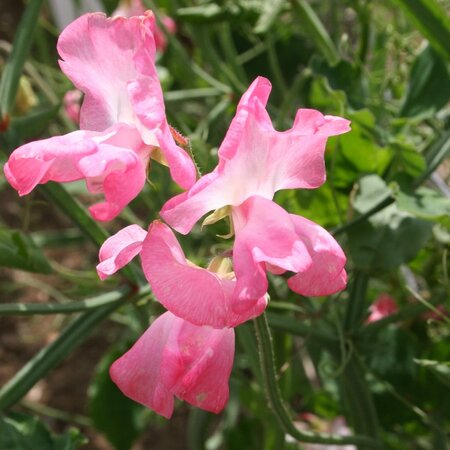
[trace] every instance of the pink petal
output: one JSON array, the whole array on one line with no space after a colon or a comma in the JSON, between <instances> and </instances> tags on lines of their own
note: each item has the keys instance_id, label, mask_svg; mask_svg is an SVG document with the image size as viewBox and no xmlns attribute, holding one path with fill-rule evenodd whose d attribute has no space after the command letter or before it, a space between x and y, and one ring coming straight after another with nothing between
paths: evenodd
<instances>
[{"instance_id":1,"label":"pink petal","mask_svg":"<svg viewBox=\"0 0 450 450\"><path fill-rule=\"evenodd\" d=\"M79 90L75 89L74 90L70 90L66 92L63 98L63 102L64 110L67 116L74 124L78 125L79 123L80 107L80 103L82 98L82 94Z\"/></svg>"},{"instance_id":2,"label":"pink petal","mask_svg":"<svg viewBox=\"0 0 450 450\"><path fill-rule=\"evenodd\" d=\"M134 128L122 124L111 128L102 133L96 132L78 131L62 136L29 143L15 150L4 167L5 176L13 187L22 195L28 194L37 185L48 181L67 182L85 179L88 189L92 193L104 193L105 201L89 208L93 217L98 220L112 220L140 192L145 182L145 169L148 158L139 134Z\"/></svg>"},{"instance_id":3,"label":"pink petal","mask_svg":"<svg viewBox=\"0 0 450 450\"><path fill-rule=\"evenodd\" d=\"M95 153L98 149L97 143L92 139L93 134L82 131L76 131L65 135L28 143L20 147L13 152L4 167L5 175L8 181L18 192L21 196L29 193L39 184L43 184L49 181L67 182L82 179L83 176L77 166L78 161L82 158Z\"/></svg>"},{"instance_id":4,"label":"pink petal","mask_svg":"<svg viewBox=\"0 0 450 450\"><path fill-rule=\"evenodd\" d=\"M308 269L313 262L307 247L298 233L288 213L276 203L261 197L254 196L245 201L239 208L233 208L232 216L236 237L233 252L234 267L237 283L234 298L236 312L245 307L248 302L265 294L268 287L265 263L269 263L271 267L276 267L278 272L282 269L294 272L302 272Z\"/></svg>"},{"instance_id":5,"label":"pink petal","mask_svg":"<svg viewBox=\"0 0 450 450\"><path fill-rule=\"evenodd\" d=\"M112 364L110 371L111 378L126 396L154 410L169 419L173 411L173 396L176 396L200 408L216 413L223 409L228 399L228 381L234 359L234 329L217 330L212 328L195 326L167 312L154 321L148 329L128 352Z\"/></svg>"},{"instance_id":6,"label":"pink petal","mask_svg":"<svg viewBox=\"0 0 450 450\"><path fill-rule=\"evenodd\" d=\"M228 279L208 270L195 266L187 261L181 248L172 231L166 225L156 220L150 227L147 237L144 242L141 255L143 269L155 296L166 308L174 314L196 325L208 325L216 328L233 327L262 313L266 307L267 303L264 297L259 298L244 311L237 313L232 310L231 299L236 283L235 279Z\"/></svg>"},{"instance_id":7,"label":"pink petal","mask_svg":"<svg viewBox=\"0 0 450 450\"><path fill-rule=\"evenodd\" d=\"M122 229L117 233L106 240L101 247L99 253L99 259L100 263L97 266L97 273L102 280L113 274L127 264L137 255L141 252L143 242L147 234L147 232L137 225L131 225Z\"/></svg>"},{"instance_id":8,"label":"pink petal","mask_svg":"<svg viewBox=\"0 0 450 450\"><path fill-rule=\"evenodd\" d=\"M323 228L308 219L295 215L290 215L291 220L299 237L305 244L312 260L312 264L305 270L302 270L288 280L288 285L293 291L305 296L321 296L330 295L345 289L347 281L347 275L345 270L346 258L341 248L334 238Z\"/></svg>"},{"instance_id":9,"label":"pink petal","mask_svg":"<svg viewBox=\"0 0 450 450\"><path fill-rule=\"evenodd\" d=\"M366 321L366 323L374 322L389 316L397 312L398 311L398 307L394 299L390 295L386 294L382 294L377 297L374 303L370 307L370 314Z\"/></svg>"},{"instance_id":10,"label":"pink petal","mask_svg":"<svg viewBox=\"0 0 450 450\"><path fill-rule=\"evenodd\" d=\"M81 128L85 129L101 131L118 122L132 124L135 120L127 88L129 82L154 75L155 71L154 65L155 47L153 36L154 18L152 14L128 19L122 17L108 18L102 13L91 13L82 16L70 24L61 34L58 41L58 52L63 60L60 64L63 71L85 95L81 111Z\"/></svg>"},{"instance_id":11,"label":"pink petal","mask_svg":"<svg viewBox=\"0 0 450 450\"><path fill-rule=\"evenodd\" d=\"M60 63L62 70L85 95L80 114L80 127L84 129L103 131L114 124L123 123L136 127L145 143L154 148L159 147L167 160L173 179L184 188L190 188L196 179L195 166L187 153L175 144L167 122L162 92L155 65L155 44L153 35L155 22L153 14L149 10L144 16L107 18L103 13L85 14L68 26L61 35L58 42L58 51L62 59Z\"/></svg>"},{"instance_id":12,"label":"pink petal","mask_svg":"<svg viewBox=\"0 0 450 450\"><path fill-rule=\"evenodd\" d=\"M238 106L236 114L219 149L219 163L216 169L204 179L199 180L188 192L166 204L161 213L163 218L179 232L187 233L199 218L208 211L228 205L238 206L254 195L271 199L277 190L290 188L315 188L321 185L325 180L324 154L327 137L349 131L349 121L337 117L323 116L320 112L312 110L299 110L292 128L282 132L276 131L266 110L266 105L271 88L270 81L259 76L252 84L242 98Z\"/></svg>"}]
</instances>

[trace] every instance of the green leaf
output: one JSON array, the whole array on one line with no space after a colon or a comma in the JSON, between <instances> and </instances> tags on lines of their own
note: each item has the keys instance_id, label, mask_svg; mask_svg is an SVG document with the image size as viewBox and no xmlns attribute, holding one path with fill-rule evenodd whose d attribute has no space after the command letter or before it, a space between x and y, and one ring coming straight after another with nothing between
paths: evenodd
<instances>
[{"instance_id":1,"label":"green leaf","mask_svg":"<svg viewBox=\"0 0 450 450\"><path fill-rule=\"evenodd\" d=\"M441 218L446 218L450 217L450 200L433 190L425 187L421 187L414 192L405 192L400 190L394 194L398 208L403 211L405 211L417 217L428 220L437 220Z\"/></svg>"},{"instance_id":2,"label":"green leaf","mask_svg":"<svg viewBox=\"0 0 450 450\"><path fill-rule=\"evenodd\" d=\"M336 64L340 58L339 54L331 38L317 15L306 0L293 0L293 7L299 19L299 26L311 39L314 43L319 51L331 65Z\"/></svg>"},{"instance_id":3,"label":"green leaf","mask_svg":"<svg viewBox=\"0 0 450 450\"><path fill-rule=\"evenodd\" d=\"M356 267L365 270L372 270L389 271L414 258L417 253L423 246L431 235L433 223L413 217L410 213L399 210L396 204L392 204L381 211L371 216L368 220L353 227L348 232L350 254ZM369 175L362 178L359 183L360 190L354 202L354 209L360 213L364 213L368 211L390 192L384 181L376 175Z\"/></svg>"},{"instance_id":4,"label":"green leaf","mask_svg":"<svg viewBox=\"0 0 450 450\"><path fill-rule=\"evenodd\" d=\"M262 2L262 11L260 16L254 28L254 32L263 34L269 30L284 6L286 2L283 0L266 0Z\"/></svg>"},{"instance_id":5,"label":"green leaf","mask_svg":"<svg viewBox=\"0 0 450 450\"><path fill-rule=\"evenodd\" d=\"M417 57L413 64L410 77L407 91L401 108L399 112L399 116L421 118L430 117L447 104L450 99L450 72L446 64L435 50L431 46L427 46Z\"/></svg>"},{"instance_id":6,"label":"green leaf","mask_svg":"<svg viewBox=\"0 0 450 450\"><path fill-rule=\"evenodd\" d=\"M344 91L352 107L356 109L362 108L364 104L363 102L365 95L364 89L361 77L361 72L358 67L345 60L341 60L336 65L330 65L324 58L313 56L309 65L316 74L324 76L333 90Z\"/></svg>"},{"instance_id":7,"label":"green leaf","mask_svg":"<svg viewBox=\"0 0 450 450\"><path fill-rule=\"evenodd\" d=\"M58 436L51 433L48 429L38 418L15 414L14 416L8 417L0 417L0 448L3 450L75 450L88 441L75 429L71 429L63 434Z\"/></svg>"},{"instance_id":8,"label":"green leaf","mask_svg":"<svg viewBox=\"0 0 450 450\"><path fill-rule=\"evenodd\" d=\"M394 4L399 6L409 17L424 36L437 51L448 60L450 60L450 20L446 10L442 7L434 0L392 0Z\"/></svg>"},{"instance_id":9,"label":"green leaf","mask_svg":"<svg viewBox=\"0 0 450 450\"><path fill-rule=\"evenodd\" d=\"M103 357L98 366L89 389L89 407L90 415L97 430L103 432L111 443L115 446L116 450L126 450L130 449L134 441L141 433L147 424L145 418L148 417L147 410L141 405L127 398L117 387L112 381L109 374L109 369L112 363L127 350L123 348L114 348Z\"/></svg>"},{"instance_id":10,"label":"green leaf","mask_svg":"<svg viewBox=\"0 0 450 450\"><path fill-rule=\"evenodd\" d=\"M352 120L352 128L351 132L341 135L336 142L333 152L337 152L334 162L333 178L335 187L350 187L359 177L363 173L375 173L379 175L383 174L394 156L391 148L382 146L377 144L378 135L375 124L375 119L372 113L368 109L363 109L347 116Z\"/></svg>"},{"instance_id":11,"label":"green leaf","mask_svg":"<svg viewBox=\"0 0 450 450\"><path fill-rule=\"evenodd\" d=\"M21 140L24 140L34 138L42 133L48 125L51 120L55 118L59 110L60 106L59 104L55 105L50 105L42 105L37 108L32 110L29 115L15 118L11 126L11 131L17 133Z\"/></svg>"},{"instance_id":12,"label":"green leaf","mask_svg":"<svg viewBox=\"0 0 450 450\"><path fill-rule=\"evenodd\" d=\"M398 140L391 142L389 146L394 152L394 157L390 168L394 173L403 172L414 178L418 177L426 170L426 162L424 156L418 152L415 146Z\"/></svg>"},{"instance_id":13,"label":"green leaf","mask_svg":"<svg viewBox=\"0 0 450 450\"><path fill-rule=\"evenodd\" d=\"M38 22L38 17L43 0L35 0L28 2L27 7L18 27L13 44L13 48L7 60L0 83L0 118L10 113L15 100L21 73L27 57L35 28Z\"/></svg>"},{"instance_id":14,"label":"green leaf","mask_svg":"<svg viewBox=\"0 0 450 450\"><path fill-rule=\"evenodd\" d=\"M414 359L415 363L432 371L438 378L440 380L450 388L450 362L443 362L432 360L418 359Z\"/></svg>"},{"instance_id":15,"label":"green leaf","mask_svg":"<svg viewBox=\"0 0 450 450\"><path fill-rule=\"evenodd\" d=\"M52 269L48 261L42 251L33 241L30 236L15 230L0 230L0 266L14 268L37 273L51 273Z\"/></svg>"}]
</instances>

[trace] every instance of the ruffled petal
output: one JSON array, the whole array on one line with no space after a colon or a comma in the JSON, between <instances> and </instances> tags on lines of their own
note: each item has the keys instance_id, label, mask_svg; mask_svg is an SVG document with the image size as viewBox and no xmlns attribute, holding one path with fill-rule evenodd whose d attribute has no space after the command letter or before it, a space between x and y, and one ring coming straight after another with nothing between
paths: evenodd
<instances>
[{"instance_id":1,"label":"ruffled petal","mask_svg":"<svg viewBox=\"0 0 450 450\"><path fill-rule=\"evenodd\" d=\"M63 71L85 95L80 114L80 128L101 131L115 124L122 123L136 127L144 143L153 148L160 148L167 161L174 181L184 188L191 188L196 178L195 167L189 155L181 148L177 146L170 132L166 117L162 91L155 65L155 47L154 36L155 22L153 14L149 10L144 16L107 18L103 13L85 14L68 26L62 33L58 42L58 51L62 58L60 64Z\"/></svg>"},{"instance_id":2,"label":"ruffled petal","mask_svg":"<svg viewBox=\"0 0 450 450\"><path fill-rule=\"evenodd\" d=\"M258 77L243 96L238 106L236 114L219 149L219 163L214 172L196 183L189 192L166 204L162 211L162 215L169 224L181 233L188 233L193 225L204 213L227 205L238 206L252 196L257 196L272 199L277 190L290 188L317 188L325 181L324 151L328 137L349 131L349 121L338 117L324 116L319 111L309 110L299 110L292 128L286 131L280 132L275 130L266 109L266 105L271 88L270 82L266 78Z\"/></svg>"},{"instance_id":3,"label":"ruffled petal","mask_svg":"<svg viewBox=\"0 0 450 450\"><path fill-rule=\"evenodd\" d=\"M141 258L144 272L158 301L174 314L196 325L208 325L216 328L233 327L262 313L267 305L266 299L262 296L246 310L239 313L232 310L231 299L236 283L236 279L231 279L194 265L187 261L181 248L172 231L166 225L156 220L150 227L142 249Z\"/></svg>"},{"instance_id":4,"label":"ruffled petal","mask_svg":"<svg viewBox=\"0 0 450 450\"><path fill-rule=\"evenodd\" d=\"M167 312L154 321L150 327L127 353L113 363L110 370L111 378L126 396L152 409L167 418L172 415L175 396L205 410L217 413L223 409L228 399L229 391L228 382L232 367L234 355L234 329L219 330L207 327L198 327Z\"/></svg>"},{"instance_id":5,"label":"ruffled petal","mask_svg":"<svg viewBox=\"0 0 450 450\"><path fill-rule=\"evenodd\" d=\"M234 307L236 311L247 307L248 302L252 302L266 293L268 286L266 274L266 262L270 265L272 271L288 270L294 272L303 272L311 266L312 260L307 247L298 233L287 212L277 204L262 197L254 196L245 201L239 208L233 208L232 216L236 237L233 252L234 269L237 280L237 285L234 294Z\"/></svg>"},{"instance_id":6,"label":"ruffled petal","mask_svg":"<svg viewBox=\"0 0 450 450\"><path fill-rule=\"evenodd\" d=\"M131 225L124 228L106 240L102 245L99 252L99 259L100 263L97 266L97 273L102 280L115 273L127 264L136 256L141 252L143 242L148 233L138 225Z\"/></svg>"},{"instance_id":7,"label":"ruffled petal","mask_svg":"<svg viewBox=\"0 0 450 450\"><path fill-rule=\"evenodd\" d=\"M129 82L153 76L156 71L154 63L156 49L153 37L154 17L150 12L144 16L134 17L127 19L123 17L108 18L102 13L85 14L67 26L60 36L58 42L58 52L62 59L60 63L62 70L85 95L80 114L80 125L82 129L102 131L118 122L131 124L136 121L127 88Z\"/></svg>"},{"instance_id":8,"label":"ruffled petal","mask_svg":"<svg viewBox=\"0 0 450 450\"><path fill-rule=\"evenodd\" d=\"M93 139L95 133L76 131L65 135L28 143L20 147L13 152L4 167L4 172L8 181L18 192L20 196L28 194L39 184L43 184L49 181L66 182L82 179L83 175L77 165L78 161L84 157L94 154L98 151L98 145Z\"/></svg>"},{"instance_id":9,"label":"ruffled petal","mask_svg":"<svg viewBox=\"0 0 450 450\"><path fill-rule=\"evenodd\" d=\"M178 323L178 319L170 313L165 313L153 322L144 334L138 340L129 351L113 363L110 369L110 376L113 381L126 396L137 402L142 404L168 419L172 416L174 405L174 395L167 387L161 375L161 367L163 363L163 353L170 334L177 331L175 327Z\"/></svg>"},{"instance_id":10,"label":"ruffled petal","mask_svg":"<svg viewBox=\"0 0 450 450\"><path fill-rule=\"evenodd\" d=\"M295 215L290 215L290 218L299 237L305 244L312 260L312 264L305 270L301 270L295 275L288 280L288 285L293 291L305 296L319 296L330 295L345 289L347 281L347 275L345 270L346 258L344 253L339 245L336 241L325 229L303 217Z\"/></svg>"},{"instance_id":11,"label":"ruffled petal","mask_svg":"<svg viewBox=\"0 0 450 450\"><path fill-rule=\"evenodd\" d=\"M95 219L105 221L115 218L129 202L138 195L145 183L145 169L148 158L139 134L135 128L124 125L116 125L102 133L98 132L78 131L62 136L29 143L15 150L4 167L5 176L13 187L22 195L28 194L35 186L49 181L66 182L85 179L89 192L96 194L104 193L105 201L91 207L90 212Z\"/></svg>"}]
</instances>

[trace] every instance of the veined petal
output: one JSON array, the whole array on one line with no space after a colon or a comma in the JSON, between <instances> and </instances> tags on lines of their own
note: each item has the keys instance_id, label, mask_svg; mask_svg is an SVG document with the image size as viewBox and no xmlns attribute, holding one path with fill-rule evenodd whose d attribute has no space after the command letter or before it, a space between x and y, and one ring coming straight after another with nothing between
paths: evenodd
<instances>
[{"instance_id":1,"label":"veined petal","mask_svg":"<svg viewBox=\"0 0 450 450\"><path fill-rule=\"evenodd\" d=\"M83 176L76 164L82 158L98 152L98 145L92 138L96 134L83 131L76 131L65 135L28 143L20 147L13 152L4 167L4 172L8 181L18 192L20 196L28 194L39 184L43 184L48 181L67 182L82 179Z\"/></svg>"},{"instance_id":2,"label":"veined petal","mask_svg":"<svg viewBox=\"0 0 450 450\"><path fill-rule=\"evenodd\" d=\"M345 270L346 258L341 248L334 238L323 228L311 221L303 217L295 215L290 215L290 218L299 237L305 243L313 263L306 270L301 270L295 275L288 280L288 285L293 291L305 296L317 296L330 295L345 289L347 281L347 275Z\"/></svg>"},{"instance_id":3,"label":"veined petal","mask_svg":"<svg viewBox=\"0 0 450 450\"><path fill-rule=\"evenodd\" d=\"M62 59L60 64L63 71L85 95L80 112L80 128L100 131L119 123L134 126L139 132L144 143L155 148L160 147L167 161L174 181L184 188L190 188L196 179L195 166L187 153L181 148L177 146L170 132L166 117L162 91L155 67L155 43L154 38L155 22L153 14L149 10L144 16L107 18L101 13L87 14L76 20L65 29L58 40L58 51Z\"/></svg>"},{"instance_id":4,"label":"veined petal","mask_svg":"<svg viewBox=\"0 0 450 450\"><path fill-rule=\"evenodd\" d=\"M126 227L107 239L102 245L99 252L99 259L100 263L97 266L97 273L102 280L113 274L131 261L136 256L141 252L143 242L148 233L139 226L134 224Z\"/></svg>"},{"instance_id":5,"label":"veined petal","mask_svg":"<svg viewBox=\"0 0 450 450\"><path fill-rule=\"evenodd\" d=\"M80 114L80 125L82 129L101 131L118 122L133 124L135 119L130 97L127 90L128 82L154 76L155 43L153 38L154 16L149 12L144 16L134 17L127 19L123 17L108 18L102 13L85 14L73 22L63 30L58 41L58 52L62 59L60 63L62 70L85 95Z\"/></svg>"},{"instance_id":6,"label":"veined petal","mask_svg":"<svg viewBox=\"0 0 450 450\"><path fill-rule=\"evenodd\" d=\"M112 364L110 371L111 377L125 395L157 412L169 419L173 411L173 395L200 408L216 413L223 409L228 399L228 382L234 358L234 329L219 330L207 327L198 327L167 312L154 321L150 327L128 352Z\"/></svg>"},{"instance_id":7,"label":"veined petal","mask_svg":"<svg viewBox=\"0 0 450 450\"><path fill-rule=\"evenodd\" d=\"M28 194L35 186L49 181L66 182L85 179L89 191L94 194L103 193L106 201L90 207L91 214L98 220L110 220L119 214L124 207L139 193L145 182L145 168L149 152L145 147L136 129L125 125L116 125L103 132L78 131L62 136L29 143L15 150L4 167L5 176L13 187L22 195Z\"/></svg>"},{"instance_id":8,"label":"veined petal","mask_svg":"<svg viewBox=\"0 0 450 450\"><path fill-rule=\"evenodd\" d=\"M264 197L271 200L277 190L290 188L317 188L325 181L324 153L327 137L350 131L349 121L338 117L324 116L319 111L309 110L299 110L292 128L282 132L276 131L266 110L266 105L271 88L270 82L266 78L258 77L243 96L238 106L236 114L219 149L219 164L213 172L197 182L189 192L165 204L162 211L163 218L179 232L187 233L201 216L207 212L227 205L238 206L252 196Z\"/></svg>"},{"instance_id":9,"label":"veined petal","mask_svg":"<svg viewBox=\"0 0 450 450\"><path fill-rule=\"evenodd\" d=\"M237 280L237 284L233 299L235 310L238 311L245 307L248 302L265 294L267 290L266 263L277 268L294 272L303 272L311 266L312 260L307 247L290 219L290 215L282 208L270 200L256 196L248 198L239 208L233 208L232 216L236 237L233 252L234 269Z\"/></svg>"},{"instance_id":10,"label":"veined petal","mask_svg":"<svg viewBox=\"0 0 450 450\"><path fill-rule=\"evenodd\" d=\"M174 396L167 387L161 375L161 368L164 350L170 333L175 331L175 327L178 319L170 313L165 313L153 322L144 334L138 340L130 350L113 363L110 369L110 376L113 381L126 396L137 402L142 404L168 419L172 416L174 404Z\"/></svg>"},{"instance_id":11,"label":"veined petal","mask_svg":"<svg viewBox=\"0 0 450 450\"><path fill-rule=\"evenodd\" d=\"M144 272L158 301L174 314L196 325L208 325L216 328L233 327L262 313L267 305L266 299L262 296L258 299L245 310L238 313L232 310L231 298L237 281L194 265L187 261L179 244L170 228L159 221L155 221L151 225L142 248L141 258Z\"/></svg>"}]
</instances>

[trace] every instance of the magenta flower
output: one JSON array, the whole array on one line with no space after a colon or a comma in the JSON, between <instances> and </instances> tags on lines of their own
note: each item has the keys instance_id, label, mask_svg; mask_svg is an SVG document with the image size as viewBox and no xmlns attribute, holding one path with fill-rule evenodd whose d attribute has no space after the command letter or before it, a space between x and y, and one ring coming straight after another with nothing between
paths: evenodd
<instances>
[{"instance_id":1,"label":"magenta flower","mask_svg":"<svg viewBox=\"0 0 450 450\"><path fill-rule=\"evenodd\" d=\"M266 78L258 77L243 96L238 106L237 113L219 150L219 164L213 172L201 178L190 190L171 199L164 206L161 212L162 217L179 232L186 234L203 215L212 210L218 210L215 216L222 217L228 214L232 221L236 238L233 251L234 270L237 282L233 296L234 310L241 312L253 307L255 303L267 290L266 270L275 273L289 271L296 273L289 281L289 285L294 291L304 295L327 295L343 289L346 283L345 256L336 241L321 227L299 216L290 215L272 201L275 192L282 189L301 188L318 188L325 180L324 150L328 137L349 131L349 121L338 117L326 116L315 110L300 109L297 114L292 129L282 132L275 131L265 107L271 88L270 82Z\"/></svg>"},{"instance_id":2,"label":"magenta flower","mask_svg":"<svg viewBox=\"0 0 450 450\"><path fill-rule=\"evenodd\" d=\"M146 406L167 418L172 416L175 396L199 408L216 413L221 411L228 400L229 393L228 382L233 363L234 353L234 330L227 328L218 330L208 327L198 327L167 312L152 323L148 329L127 353L114 362L110 369L111 378L126 396Z\"/></svg>"},{"instance_id":3,"label":"magenta flower","mask_svg":"<svg viewBox=\"0 0 450 450\"><path fill-rule=\"evenodd\" d=\"M60 66L78 89L84 93L84 100L80 112L80 131L26 144L13 152L4 169L8 181L22 195L28 194L36 185L51 181L66 182L85 179L90 193L104 193L105 201L90 208L91 214L98 220L111 220L138 194L144 185L150 157L166 163L169 167L172 178L183 188L188 188L195 182L196 174L193 162L185 151L176 145L166 118L161 88L155 67L154 15L148 11L145 16L127 18L119 17L111 19L100 13L86 14L69 25L62 33L58 41L58 51L61 57Z\"/></svg>"},{"instance_id":4,"label":"magenta flower","mask_svg":"<svg viewBox=\"0 0 450 450\"><path fill-rule=\"evenodd\" d=\"M370 314L365 323L371 323L379 320L394 314L398 311L398 307L394 299L390 295L383 293L385 294L380 294L374 302L369 308Z\"/></svg>"},{"instance_id":5,"label":"magenta flower","mask_svg":"<svg viewBox=\"0 0 450 450\"><path fill-rule=\"evenodd\" d=\"M144 272L147 279L157 300L173 314L198 326L207 325L216 328L234 327L262 313L268 304L264 293L245 311L237 312L232 309L232 297L237 285L236 277L230 268L231 264L227 258L215 258L207 269L197 266L186 259L184 253L170 228L159 221L154 221L149 228L148 233L136 225L128 226L109 238L101 247L99 256L100 262L96 268L101 279L113 274L140 253Z\"/></svg>"}]
</instances>

